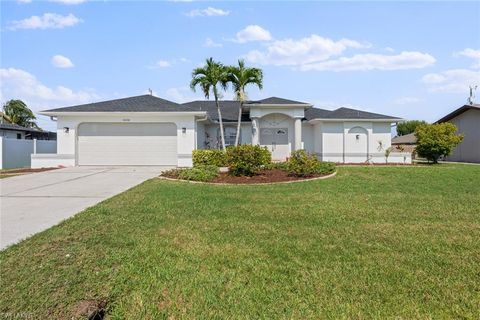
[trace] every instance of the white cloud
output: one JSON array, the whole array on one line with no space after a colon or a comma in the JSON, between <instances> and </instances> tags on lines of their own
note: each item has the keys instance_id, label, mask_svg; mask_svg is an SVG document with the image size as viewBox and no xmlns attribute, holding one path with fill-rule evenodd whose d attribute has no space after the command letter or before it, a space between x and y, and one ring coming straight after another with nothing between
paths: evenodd
<instances>
[{"instance_id":1,"label":"white cloud","mask_svg":"<svg viewBox=\"0 0 480 320\"><path fill-rule=\"evenodd\" d=\"M221 47L224 46L220 43L217 43L212 40L211 38L207 38L204 43L203 46L206 47Z\"/></svg>"},{"instance_id":2,"label":"white cloud","mask_svg":"<svg viewBox=\"0 0 480 320\"><path fill-rule=\"evenodd\" d=\"M282 65L288 65L293 66L327 60L331 57L340 55L348 48L365 48L371 46L368 44L363 44L353 40L347 39L341 39L337 41L314 34L298 40L289 39L281 40L276 40L268 45L266 51L252 50L244 57L251 62L263 64Z\"/></svg>"},{"instance_id":3,"label":"white cloud","mask_svg":"<svg viewBox=\"0 0 480 320\"><path fill-rule=\"evenodd\" d=\"M170 61L166 60L158 60L156 63L151 66L149 66L150 69L167 68L172 66L172 63Z\"/></svg>"},{"instance_id":4,"label":"white cloud","mask_svg":"<svg viewBox=\"0 0 480 320\"><path fill-rule=\"evenodd\" d=\"M170 88L166 90L166 97L171 100L178 103L183 103L191 101L200 99L204 99L203 95L199 92L195 93L188 87L186 86L182 86L184 87L180 87Z\"/></svg>"},{"instance_id":5,"label":"white cloud","mask_svg":"<svg viewBox=\"0 0 480 320\"><path fill-rule=\"evenodd\" d=\"M174 65L180 63L189 63L192 61L184 57L181 57L181 58L169 60L164 60L166 59L159 60L152 65L147 66L147 68L152 69L160 69L172 67Z\"/></svg>"},{"instance_id":6,"label":"white cloud","mask_svg":"<svg viewBox=\"0 0 480 320\"><path fill-rule=\"evenodd\" d=\"M411 97L407 96L405 97L401 97L395 100L394 103L400 105L412 104L417 103L422 101L422 99L415 97Z\"/></svg>"},{"instance_id":7,"label":"white cloud","mask_svg":"<svg viewBox=\"0 0 480 320\"><path fill-rule=\"evenodd\" d=\"M83 21L72 14L65 16L53 13L46 13L41 16L34 16L21 20L15 21L11 21L9 24L8 29L12 30L23 29L58 29L73 26Z\"/></svg>"},{"instance_id":8,"label":"white cloud","mask_svg":"<svg viewBox=\"0 0 480 320\"><path fill-rule=\"evenodd\" d=\"M54 2L63 4L68 5L75 5L80 4L86 2L86 0L50 0L50 2Z\"/></svg>"},{"instance_id":9,"label":"white cloud","mask_svg":"<svg viewBox=\"0 0 480 320\"><path fill-rule=\"evenodd\" d=\"M384 47L385 51L389 52L393 52L396 50L390 47L385 47L385 49Z\"/></svg>"},{"instance_id":10,"label":"white cloud","mask_svg":"<svg viewBox=\"0 0 480 320\"><path fill-rule=\"evenodd\" d=\"M433 73L427 74L422 77L421 81L429 86L429 90L433 92L458 93L463 93L467 94L469 89L469 85L480 85L480 71L476 71L465 69L452 69L437 73Z\"/></svg>"},{"instance_id":11,"label":"white cloud","mask_svg":"<svg viewBox=\"0 0 480 320\"><path fill-rule=\"evenodd\" d=\"M35 76L21 69L11 68L0 68L1 89L3 98L26 98L35 99L35 101L50 102L84 103L99 97L97 95L91 92L83 91L76 91L61 85L54 88L51 88L38 81Z\"/></svg>"},{"instance_id":12,"label":"white cloud","mask_svg":"<svg viewBox=\"0 0 480 320\"><path fill-rule=\"evenodd\" d=\"M51 61L52 65L53 65L58 68L70 68L74 67L74 65L69 58L66 57L61 55L56 55L52 57Z\"/></svg>"},{"instance_id":13,"label":"white cloud","mask_svg":"<svg viewBox=\"0 0 480 320\"><path fill-rule=\"evenodd\" d=\"M457 55L459 55L467 57L472 59L475 61L473 65L470 67L475 68L480 68L480 50L470 49L472 48L467 48L462 51L458 52Z\"/></svg>"},{"instance_id":14,"label":"white cloud","mask_svg":"<svg viewBox=\"0 0 480 320\"><path fill-rule=\"evenodd\" d=\"M17 0L18 3L30 3L33 1L31 0Z\"/></svg>"},{"instance_id":15,"label":"white cloud","mask_svg":"<svg viewBox=\"0 0 480 320\"><path fill-rule=\"evenodd\" d=\"M205 97L201 89L199 88L194 92L187 86L183 86L179 87L168 88L165 92L165 97L168 99L178 103L183 103L192 101L197 100L205 100ZM222 100L233 100L233 93L229 92L219 91L219 98ZM212 100L213 95L209 96Z\"/></svg>"},{"instance_id":16,"label":"white cloud","mask_svg":"<svg viewBox=\"0 0 480 320\"><path fill-rule=\"evenodd\" d=\"M8 100L13 99L20 99L26 103L32 111L36 112L47 109L64 106L87 103L105 98L98 95L92 90L84 90L76 91L64 86L49 87L42 83L33 75L28 72L21 69L9 68L2 68L0 71L0 101L2 104ZM56 130L56 124L48 119L48 117L39 116L37 120L40 126L48 130Z\"/></svg>"},{"instance_id":17,"label":"white cloud","mask_svg":"<svg viewBox=\"0 0 480 320\"><path fill-rule=\"evenodd\" d=\"M255 41L268 41L272 39L272 37L269 31L257 25L250 25L236 33L236 38L232 40L232 41L240 43L243 43Z\"/></svg>"},{"instance_id":18,"label":"white cloud","mask_svg":"<svg viewBox=\"0 0 480 320\"><path fill-rule=\"evenodd\" d=\"M415 52L409 52L405 51L395 55L369 54L358 54L351 57L342 57L338 59L309 64L303 64L299 69L303 71L313 70L322 71L358 71L379 70L386 71L397 70L418 69L427 67L432 65L437 61L434 57L427 53Z\"/></svg>"},{"instance_id":19,"label":"white cloud","mask_svg":"<svg viewBox=\"0 0 480 320\"><path fill-rule=\"evenodd\" d=\"M211 7L209 7L205 9L194 9L188 12L184 13L185 15L189 17L214 16L226 16L230 14L230 11L220 9Z\"/></svg>"}]
</instances>

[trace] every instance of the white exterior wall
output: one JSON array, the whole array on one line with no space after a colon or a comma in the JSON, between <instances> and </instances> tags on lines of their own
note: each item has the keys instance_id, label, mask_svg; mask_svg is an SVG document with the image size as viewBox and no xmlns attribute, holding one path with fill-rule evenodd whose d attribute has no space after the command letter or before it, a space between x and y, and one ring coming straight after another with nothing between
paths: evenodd
<instances>
[{"instance_id":1,"label":"white exterior wall","mask_svg":"<svg viewBox=\"0 0 480 320\"><path fill-rule=\"evenodd\" d=\"M385 151L391 147L391 124L382 122L381 123L373 122L372 129L372 134L371 138L372 142L371 144L370 153L372 156L372 161L377 162L377 159L385 159Z\"/></svg>"},{"instance_id":2,"label":"white exterior wall","mask_svg":"<svg viewBox=\"0 0 480 320\"><path fill-rule=\"evenodd\" d=\"M314 126L305 122L303 123L302 124L302 141L303 149L307 151L309 153L315 153L315 146L314 133L315 131Z\"/></svg>"},{"instance_id":3,"label":"white exterior wall","mask_svg":"<svg viewBox=\"0 0 480 320\"><path fill-rule=\"evenodd\" d=\"M391 146L391 124L387 122L351 121L338 122L322 122L314 124L314 150L322 161L327 161L343 163L362 163L366 162L375 163L386 163L385 151ZM390 163L411 163L411 157L402 153L392 153L387 161Z\"/></svg>"},{"instance_id":4,"label":"white exterior wall","mask_svg":"<svg viewBox=\"0 0 480 320\"><path fill-rule=\"evenodd\" d=\"M94 115L77 116L77 115L58 116L57 123L57 153L64 156L75 155L75 166L77 163L78 158L76 154L77 146L77 129L79 124L87 122L109 122L120 123L125 122L129 123L142 122L146 122L150 123L157 122L172 122L176 124L177 130L178 167L192 167L192 151L196 148L195 133L195 119L194 115L172 115L118 114L113 113L106 115L102 114ZM67 166L71 166L71 160L62 165ZM63 127L68 127L70 132L66 133ZM186 128L186 132L182 134L182 128Z\"/></svg>"},{"instance_id":5,"label":"white exterior wall","mask_svg":"<svg viewBox=\"0 0 480 320\"><path fill-rule=\"evenodd\" d=\"M31 154L31 168L43 168L62 167L66 167L75 166L75 155L69 155L47 154Z\"/></svg>"},{"instance_id":6,"label":"white exterior wall","mask_svg":"<svg viewBox=\"0 0 480 320\"><path fill-rule=\"evenodd\" d=\"M320 123L318 123L313 125L313 137L312 137L314 145L314 153L316 153L322 160L321 153L322 155L323 145L322 126Z\"/></svg>"},{"instance_id":7,"label":"white exterior wall","mask_svg":"<svg viewBox=\"0 0 480 320\"><path fill-rule=\"evenodd\" d=\"M343 122L325 122L320 124L320 136L315 136L315 139L322 139L320 156L322 161L339 162L344 162L343 156L344 150L343 144L344 136L344 126Z\"/></svg>"},{"instance_id":8,"label":"white exterior wall","mask_svg":"<svg viewBox=\"0 0 480 320\"><path fill-rule=\"evenodd\" d=\"M196 133L196 149L204 149L205 147L205 124L202 122L197 122L196 125L197 130Z\"/></svg>"}]
</instances>

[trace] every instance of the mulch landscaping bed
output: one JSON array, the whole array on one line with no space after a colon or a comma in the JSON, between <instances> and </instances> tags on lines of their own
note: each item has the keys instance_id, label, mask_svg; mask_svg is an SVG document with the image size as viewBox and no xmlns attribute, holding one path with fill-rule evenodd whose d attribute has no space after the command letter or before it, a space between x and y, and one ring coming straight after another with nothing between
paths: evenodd
<instances>
[{"instance_id":1,"label":"mulch landscaping bed","mask_svg":"<svg viewBox=\"0 0 480 320\"><path fill-rule=\"evenodd\" d=\"M210 183L245 184L268 183L291 181L306 180L318 177L324 176L326 175L316 175L308 177L298 177L289 175L288 172L282 170L276 169L270 170L262 170L256 175L250 177L244 176L232 176L227 173L219 173L221 174Z\"/></svg>"},{"instance_id":2,"label":"mulch landscaping bed","mask_svg":"<svg viewBox=\"0 0 480 320\"><path fill-rule=\"evenodd\" d=\"M36 169L26 168L21 168L19 169L15 169L7 170L0 172L0 175L3 176L14 175L31 173L47 171L58 169L60 168L40 168Z\"/></svg>"},{"instance_id":3,"label":"mulch landscaping bed","mask_svg":"<svg viewBox=\"0 0 480 320\"><path fill-rule=\"evenodd\" d=\"M383 167L402 166L414 166L417 164L413 163L409 164L405 163L406 164L398 163L336 163L336 166L378 166Z\"/></svg>"}]
</instances>

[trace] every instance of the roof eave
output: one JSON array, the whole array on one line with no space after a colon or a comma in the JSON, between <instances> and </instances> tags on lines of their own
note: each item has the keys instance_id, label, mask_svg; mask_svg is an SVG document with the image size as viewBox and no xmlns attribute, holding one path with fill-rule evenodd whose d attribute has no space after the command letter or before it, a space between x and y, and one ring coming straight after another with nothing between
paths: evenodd
<instances>
[{"instance_id":1,"label":"roof eave","mask_svg":"<svg viewBox=\"0 0 480 320\"><path fill-rule=\"evenodd\" d=\"M475 105L465 105L451 112L445 116L435 122L436 123L440 123L449 121L454 118L458 116L471 109L479 109L480 111L480 108Z\"/></svg>"},{"instance_id":2,"label":"roof eave","mask_svg":"<svg viewBox=\"0 0 480 320\"><path fill-rule=\"evenodd\" d=\"M316 118L308 120L308 122L333 122L344 121L365 122L391 122L389 123L397 122L401 122L406 121L405 119L401 118L381 118L375 119L345 118Z\"/></svg>"},{"instance_id":3,"label":"roof eave","mask_svg":"<svg viewBox=\"0 0 480 320\"><path fill-rule=\"evenodd\" d=\"M124 111L104 112L94 111L41 111L37 113L39 114L47 116L77 116L82 115L93 116L91 115L97 116L120 115L169 115L167 116L185 115L202 116L207 115L207 111L164 111L166 112L160 111L150 111L146 112L130 111L128 112Z\"/></svg>"},{"instance_id":4,"label":"roof eave","mask_svg":"<svg viewBox=\"0 0 480 320\"><path fill-rule=\"evenodd\" d=\"M249 104L244 104L245 107L257 107L276 108L293 108L291 107L298 108L300 107L305 108L309 108L314 106L311 104L263 104L251 103Z\"/></svg>"}]
</instances>

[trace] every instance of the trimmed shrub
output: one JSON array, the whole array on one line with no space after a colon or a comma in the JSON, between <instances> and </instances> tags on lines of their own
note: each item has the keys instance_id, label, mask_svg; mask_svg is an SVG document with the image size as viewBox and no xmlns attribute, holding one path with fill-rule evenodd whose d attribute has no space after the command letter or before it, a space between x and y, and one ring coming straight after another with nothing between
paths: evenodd
<instances>
[{"instance_id":1,"label":"trimmed shrub","mask_svg":"<svg viewBox=\"0 0 480 320\"><path fill-rule=\"evenodd\" d=\"M434 124L427 124L418 126L415 131L415 135L417 139L417 144L416 151L419 156L425 158L430 162L437 163L440 157L450 155L454 148L463 140L464 136L463 134L456 134L457 128L454 124L447 122Z\"/></svg>"},{"instance_id":2,"label":"trimmed shrub","mask_svg":"<svg viewBox=\"0 0 480 320\"><path fill-rule=\"evenodd\" d=\"M286 171L288 170L288 163L286 162L273 162L264 166L264 169L269 170L274 170L274 169Z\"/></svg>"},{"instance_id":3,"label":"trimmed shrub","mask_svg":"<svg viewBox=\"0 0 480 320\"><path fill-rule=\"evenodd\" d=\"M291 155L287 163L287 170L289 174L294 175L300 177L307 177L315 175L334 173L335 169L335 164L327 162L323 162L319 161L315 155L309 154L304 150L295 150Z\"/></svg>"},{"instance_id":4,"label":"trimmed shrub","mask_svg":"<svg viewBox=\"0 0 480 320\"><path fill-rule=\"evenodd\" d=\"M267 165L271 163L271 154L267 148L256 145L249 145L245 144L227 148L227 162L229 165L230 170L230 174L237 176L251 176L258 172L261 167Z\"/></svg>"},{"instance_id":5,"label":"trimmed shrub","mask_svg":"<svg viewBox=\"0 0 480 320\"><path fill-rule=\"evenodd\" d=\"M166 171L161 175L167 177L185 180L207 182L214 180L219 174L218 167L214 166L198 166L191 168L179 168Z\"/></svg>"},{"instance_id":6,"label":"trimmed shrub","mask_svg":"<svg viewBox=\"0 0 480 320\"><path fill-rule=\"evenodd\" d=\"M209 166L224 167L228 166L225 152L223 150L213 149L204 149L200 150L194 150L192 154L192 158L194 167L201 166Z\"/></svg>"}]
</instances>

